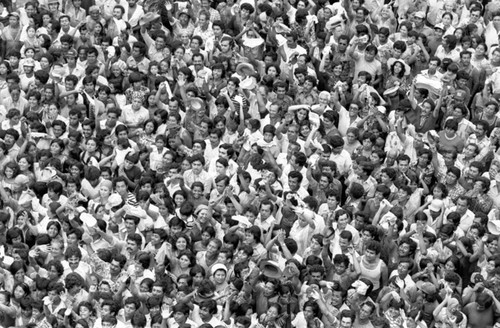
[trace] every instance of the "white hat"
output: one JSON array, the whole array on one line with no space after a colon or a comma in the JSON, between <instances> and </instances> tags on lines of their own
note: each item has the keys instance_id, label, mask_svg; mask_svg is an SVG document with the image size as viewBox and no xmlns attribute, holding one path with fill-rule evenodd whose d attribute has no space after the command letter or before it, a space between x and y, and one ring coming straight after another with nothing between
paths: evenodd
<instances>
[{"instance_id":1,"label":"white hat","mask_svg":"<svg viewBox=\"0 0 500 328\"><path fill-rule=\"evenodd\" d=\"M426 18L426 14L422 11L419 11L414 13L414 17L415 17L419 18L424 19Z\"/></svg>"},{"instance_id":2,"label":"white hat","mask_svg":"<svg viewBox=\"0 0 500 328\"><path fill-rule=\"evenodd\" d=\"M268 260L269 261L262 261L260 265L260 269L264 275L268 277L277 279L281 278L282 274L282 272L277 262Z\"/></svg>"},{"instance_id":3,"label":"white hat","mask_svg":"<svg viewBox=\"0 0 500 328\"><path fill-rule=\"evenodd\" d=\"M91 214L84 212L85 213L81 213L79 219L88 227L95 227L97 223L97 220Z\"/></svg>"},{"instance_id":4,"label":"white hat","mask_svg":"<svg viewBox=\"0 0 500 328\"><path fill-rule=\"evenodd\" d=\"M405 76L410 75L411 71L411 67L402 60L400 59L390 58L389 60L388 58L387 64L389 68L397 62L398 62L403 65L404 70L405 68L405 72L404 74Z\"/></svg>"},{"instance_id":5,"label":"white hat","mask_svg":"<svg viewBox=\"0 0 500 328\"><path fill-rule=\"evenodd\" d=\"M248 77L241 81L240 83L240 87L241 89L252 90L256 87L257 84L255 78L253 77Z\"/></svg>"},{"instance_id":6,"label":"white hat","mask_svg":"<svg viewBox=\"0 0 500 328\"><path fill-rule=\"evenodd\" d=\"M254 48L259 46L263 44L264 42L265 41L261 38L247 38L243 41L243 45L250 48Z\"/></svg>"},{"instance_id":7,"label":"white hat","mask_svg":"<svg viewBox=\"0 0 500 328\"><path fill-rule=\"evenodd\" d=\"M341 25L343 21L342 17L336 16L332 16L326 23L326 27L325 25L326 30L330 30L335 27Z\"/></svg>"},{"instance_id":8,"label":"white hat","mask_svg":"<svg viewBox=\"0 0 500 328\"><path fill-rule=\"evenodd\" d=\"M236 215L232 217L232 220L239 222L239 225L244 228L248 228L252 227L252 223L250 222L246 216L238 215Z\"/></svg>"},{"instance_id":9,"label":"white hat","mask_svg":"<svg viewBox=\"0 0 500 328\"><path fill-rule=\"evenodd\" d=\"M440 212L444 205L444 202L441 200L437 199L433 199L430 205L429 206L429 210L433 211L434 212Z\"/></svg>"},{"instance_id":10,"label":"white hat","mask_svg":"<svg viewBox=\"0 0 500 328\"><path fill-rule=\"evenodd\" d=\"M492 220L494 221L489 221L487 226L490 233L494 235L500 235L500 220Z\"/></svg>"},{"instance_id":11,"label":"white hat","mask_svg":"<svg viewBox=\"0 0 500 328\"><path fill-rule=\"evenodd\" d=\"M228 270L227 268L224 264L218 263L214 265L213 265L211 269L212 276L213 275L219 270L224 270L226 273L226 275Z\"/></svg>"},{"instance_id":12,"label":"white hat","mask_svg":"<svg viewBox=\"0 0 500 328\"><path fill-rule=\"evenodd\" d=\"M113 193L115 194L111 194L108 198L108 201L105 206L105 208L109 210L110 209L119 205L123 202L122 198L119 194Z\"/></svg>"},{"instance_id":13,"label":"white hat","mask_svg":"<svg viewBox=\"0 0 500 328\"><path fill-rule=\"evenodd\" d=\"M126 212L127 215L129 215L137 217L141 219L143 219L147 218L147 214L146 211L139 207L130 207Z\"/></svg>"}]
</instances>

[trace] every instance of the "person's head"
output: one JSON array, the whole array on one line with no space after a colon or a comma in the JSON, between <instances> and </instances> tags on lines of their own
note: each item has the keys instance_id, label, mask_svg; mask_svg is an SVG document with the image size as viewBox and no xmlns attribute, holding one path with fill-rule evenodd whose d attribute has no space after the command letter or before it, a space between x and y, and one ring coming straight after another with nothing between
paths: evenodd
<instances>
[{"instance_id":1,"label":"person's head","mask_svg":"<svg viewBox=\"0 0 500 328\"><path fill-rule=\"evenodd\" d=\"M365 50L365 60L368 62L372 62L375 58L378 53L378 48L375 46L371 44L367 46Z\"/></svg>"},{"instance_id":2,"label":"person's head","mask_svg":"<svg viewBox=\"0 0 500 328\"><path fill-rule=\"evenodd\" d=\"M355 312L350 310L344 310L340 313L340 317L339 321L340 321L339 327L342 328L350 328L353 326L355 318Z\"/></svg>"}]
</instances>

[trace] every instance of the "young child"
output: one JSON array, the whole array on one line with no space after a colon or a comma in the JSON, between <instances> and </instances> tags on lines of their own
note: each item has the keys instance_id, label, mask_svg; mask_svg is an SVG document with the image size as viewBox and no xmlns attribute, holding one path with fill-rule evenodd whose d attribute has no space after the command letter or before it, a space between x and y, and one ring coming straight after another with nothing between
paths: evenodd
<instances>
[{"instance_id":1,"label":"young child","mask_svg":"<svg viewBox=\"0 0 500 328\"><path fill-rule=\"evenodd\" d=\"M240 155L248 153L251 149L252 145L253 145L260 141L263 137L262 133L260 131L260 121L256 119L250 119L246 125L247 127L244 131L243 136L244 140L245 140L242 146L242 154L240 154Z\"/></svg>"},{"instance_id":2,"label":"young child","mask_svg":"<svg viewBox=\"0 0 500 328\"><path fill-rule=\"evenodd\" d=\"M155 82L157 78L159 75L159 63L155 61L151 61L149 65L148 74L148 78L147 87L151 90L157 89L155 87Z\"/></svg>"},{"instance_id":3,"label":"young child","mask_svg":"<svg viewBox=\"0 0 500 328\"><path fill-rule=\"evenodd\" d=\"M23 47L22 47L20 52L25 55L26 58L26 51L31 48L32 48L34 52L40 48L40 41L36 36L36 28L33 26L27 26L26 28L26 32L21 35L21 41L24 42Z\"/></svg>"},{"instance_id":4,"label":"young child","mask_svg":"<svg viewBox=\"0 0 500 328\"><path fill-rule=\"evenodd\" d=\"M257 140L257 144L265 150L269 151L273 156L275 158L277 158L280 153L280 150L276 138L275 140L276 129L275 127L269 124L264 127L263 132L263 139Z\"/></svg>"},{"instance_id":5,"label":"young child","mask_svg":"<svg viewBox=\"0 0 500 328\"><path fill-rule=\"evenodd\" d=\"M163 157L168 150L165 146L166 146L167 139L166 136L162 135L158 135L155 139L155 145L150 146L151 150L149 157L150 167L152 171L156 173L163 165Z\"/></svg>"}]
</instances>

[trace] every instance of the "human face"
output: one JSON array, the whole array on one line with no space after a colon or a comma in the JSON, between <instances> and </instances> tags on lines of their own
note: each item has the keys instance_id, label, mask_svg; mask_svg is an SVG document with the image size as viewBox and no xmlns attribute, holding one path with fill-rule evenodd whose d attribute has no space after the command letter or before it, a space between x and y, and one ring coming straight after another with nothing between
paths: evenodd
<instances>
[{"instance_id":1,"label":"human face","mask_svg":"<svg viewBox=\"0 0 500 328\"><path fill-rule=\"evenodd\" d=\"M344 215L339 216L338 221L338 229L343 230L346 228L348 223L349 223L349 219L347 215L346 214L342 214Z\"/></svg>"},{"instance_id":2,"label":"human face","mask_svg":"<svg viewBox=\"0 0 500 328\"><path fill-rule=\"evenodd\" d=\"M289 179L289 187L291 190L292 191L297 191L300 187L300 185L298 181L298 178L293 178Z\"/></svg>"},{"instance_id":3,"label":"human face","mask_svg":"<svg viewBox=\"0 0 500 328\"><path fill-rule=\"evenodd\" d=\"M186 239L182 238L178 238L176 242L176 247L178 251L181 251L186 249L187 247L187 243Z\"/></svg>"},{"instance_id":4,"label":"human face","mask_svg":"<svg viewBox=\"0 0 500 328\"><path fill-rule=\"evenodd\" d=\"M191 162L193 173L198 174L200 174L203 169L203 166L201 162L197 161L196 161L192 163Z\"/></svg>"},{"instance_id":5,"label":"human face","mask_svg":"<svg viewBox=\"0 0 500 328\"><path fill-rule=\"evenodd\" d=\"M398 167L400 171L400 172L405 173L408 171L409 167L409 162L404 160L402 160L398 163Z\"/></svg>"},{"instance_id":6,"label":"human face","mask_svg":"<svg viewBox=\"0 0 500 328\"><path fill-rule=\"evenodd\" d=\"M448 172L446 176L446 182L448 185L452 185L456 183L457 179L458 179L457 176L450 172Z\"/></svg>"},{"instance_id":7,"label":"human face","mask_svg":"<svg viewBox=\"0 0 500 328\"><path fill-rule=\"evenodd\" d=\"M180 325L180 324L184 324L186 322L187 318L186 314L185 314L182 312L178 311L173 314L173 317L176 323Z\"/></svg>"},{"instance_id":8,"label":"human face","mask_svg":"<svg viewBox=\"0 0 500 328\"><path fill-rule=\"evenodd\" d=\"M448 16L450 15L445 15L442 19L442 23L444 24L445 28L450 26L452 21L452 19Z\"/></svg>"},{"instance_id":9,"label":"human face","mask_svg":"<svg viewBox=\"0 0 500 328\"><path fill-rule=\"evenodd\" d=\"M301 136L304 136L302 137L307 138L309 135L311 131L311 128L307 125L302 125L300 129Z\"/></svg>"},{"instance_id":10,"label":"human face","mask_svg":"<svg viewBox=\"0 0 500 328\"><path fill-rule=\"evenodd\" d=\"M352 319L349 317L343 317L340 322L340 328L351 328L352 326Z\"/></svg>"},{"instance_id":11,"label":"human face","mask_svg":"<svg viewBox=\"0 0 500 328\"><path fill-rule=\"evenodd\" d=\"M79 263L81 259L79 257L75 256L71 256L71 257L67 259L69 265L72 270L76 270L78 267Z\"/></svg>"},{"instance_id":12,"label":"human face","mask_svg":"<svg viewBox=\"0 0 500 328\"><path fill-rule=\"evenodd\" d=\"M429 67L428 72L431 74L435 74L437 70L438 66L438 62L436 61L430 61L429 63Z\"/></svg>"},{"instance_id":13,"label":"human face","mask_svg":"<svg viewBox=\"0 0 500 328\"><path fill-rule=\"evenodd\" d=\"M212 314L210 313L208 308L206 307L201 307L199 311L200 318L204 321L208 321L212 318Z\"/></svg>"},{"instance_id":14,"label":"human face","mask_svg":"<svg viewBox=\"0 0 500 328\"><path fill-rule=\"evenodd\" d=\"M396 64L395 62L394 69L394 74L396 75L400 73L401 73L401 72L403 68L402 64L398 62Z\"/></svg>"},{"instance_id":15,"label":"human face","mask_svg":"<svg viewBox=\"0 0 500 328\"><path fill-rule=\"evenodd\" d=\"M398 253L400 257L407 257L410 253L410 245L406 243L403 243L399 245L398 249Z\"/></svg>"},{"instance_id":16,"label":"human face","mask_svg":"<svg viewBox=\"0 0 500 328\"><path fill-rule=\"evenodd\" d=\"M26 158L22 157L18 162L19 167L21 172L25 172L25 171L29 170L30 165Z\"/></svg>"},{"instance_id":17,"label":"human face","mask_svg":"<svg viewBox=\"0 0 500 328\"><path fill-rule=\"evenodd\" d=\"M224 282L226 278L226 272L223 270L219 270L215 272L214 277L214 281L217 283L215 284L220 284L224 283Z\"/></svg>"},{"instance_id":18,"label":"human face","mask_svg":"<svg viewBox=\"0 0 500 328\"><path fill-rule=\"evenodd\" d=\"M368 62L372 62L374 60L376 55L375 51L368 51L370 52L365 52L365 60Z\"/></svg>"},{"instance_id":19,"label":"human face","mask_svg":"<svg viewBox=\"0 0 500 328\"><path fill-rule=\"evenodd\" d=\"M365 321L363 320L368 320L372 312L372 308L370 306L366 305L365 305L360 308L359 317L359 319Z\"/></svg>"},{"instance_id":20,"label":"human face","mask_svg":"<svg viewBox=\"0 0 500 328\"><path fill-rule=\"evenodd\" d=\"M445 270L448 272L452 272L456 269L454 264L452 263L454 262L448 261L445 264Z\"/></svg>"},{"instance_id":21,"label":"human face","mask_svg":"<svg viewBox=\"0 0 500 328\"><path fill-rule=\"evenodd\" d=\"M207 255L211 256L218 252L219 248L216 242L214 241L210 241L207 247Z\"/></svg>"},{"instance_id":22,"label":"human face","mask_svg":"<svg viewBox=\"0 0 500 328\"><path fill-rule=\"evenodd\" d=\"M467 200L463 199L458 199L456 207L456 211L462 215L464 215L468 209L468 205Z\"/></svg>"}]
</instances>

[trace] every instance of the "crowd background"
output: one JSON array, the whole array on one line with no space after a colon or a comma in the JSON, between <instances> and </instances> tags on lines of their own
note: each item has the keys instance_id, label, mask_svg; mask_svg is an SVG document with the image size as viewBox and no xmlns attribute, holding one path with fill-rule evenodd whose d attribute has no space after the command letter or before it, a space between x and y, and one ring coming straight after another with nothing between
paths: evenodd
<instances>
[{"instance_id":1,"label":"crowd background","mask_svg":"<svg viewBox=\"0 0 500 328\"><path fill-rule=\"evenodd\" d=\"M324 0L199 0L173 2L161 0L1 0L0 11L0 327L269 328L500 328L500 148L500 46L500 1L444 0L355 0L330 3Z\"/></svg>"}]
</instances>

